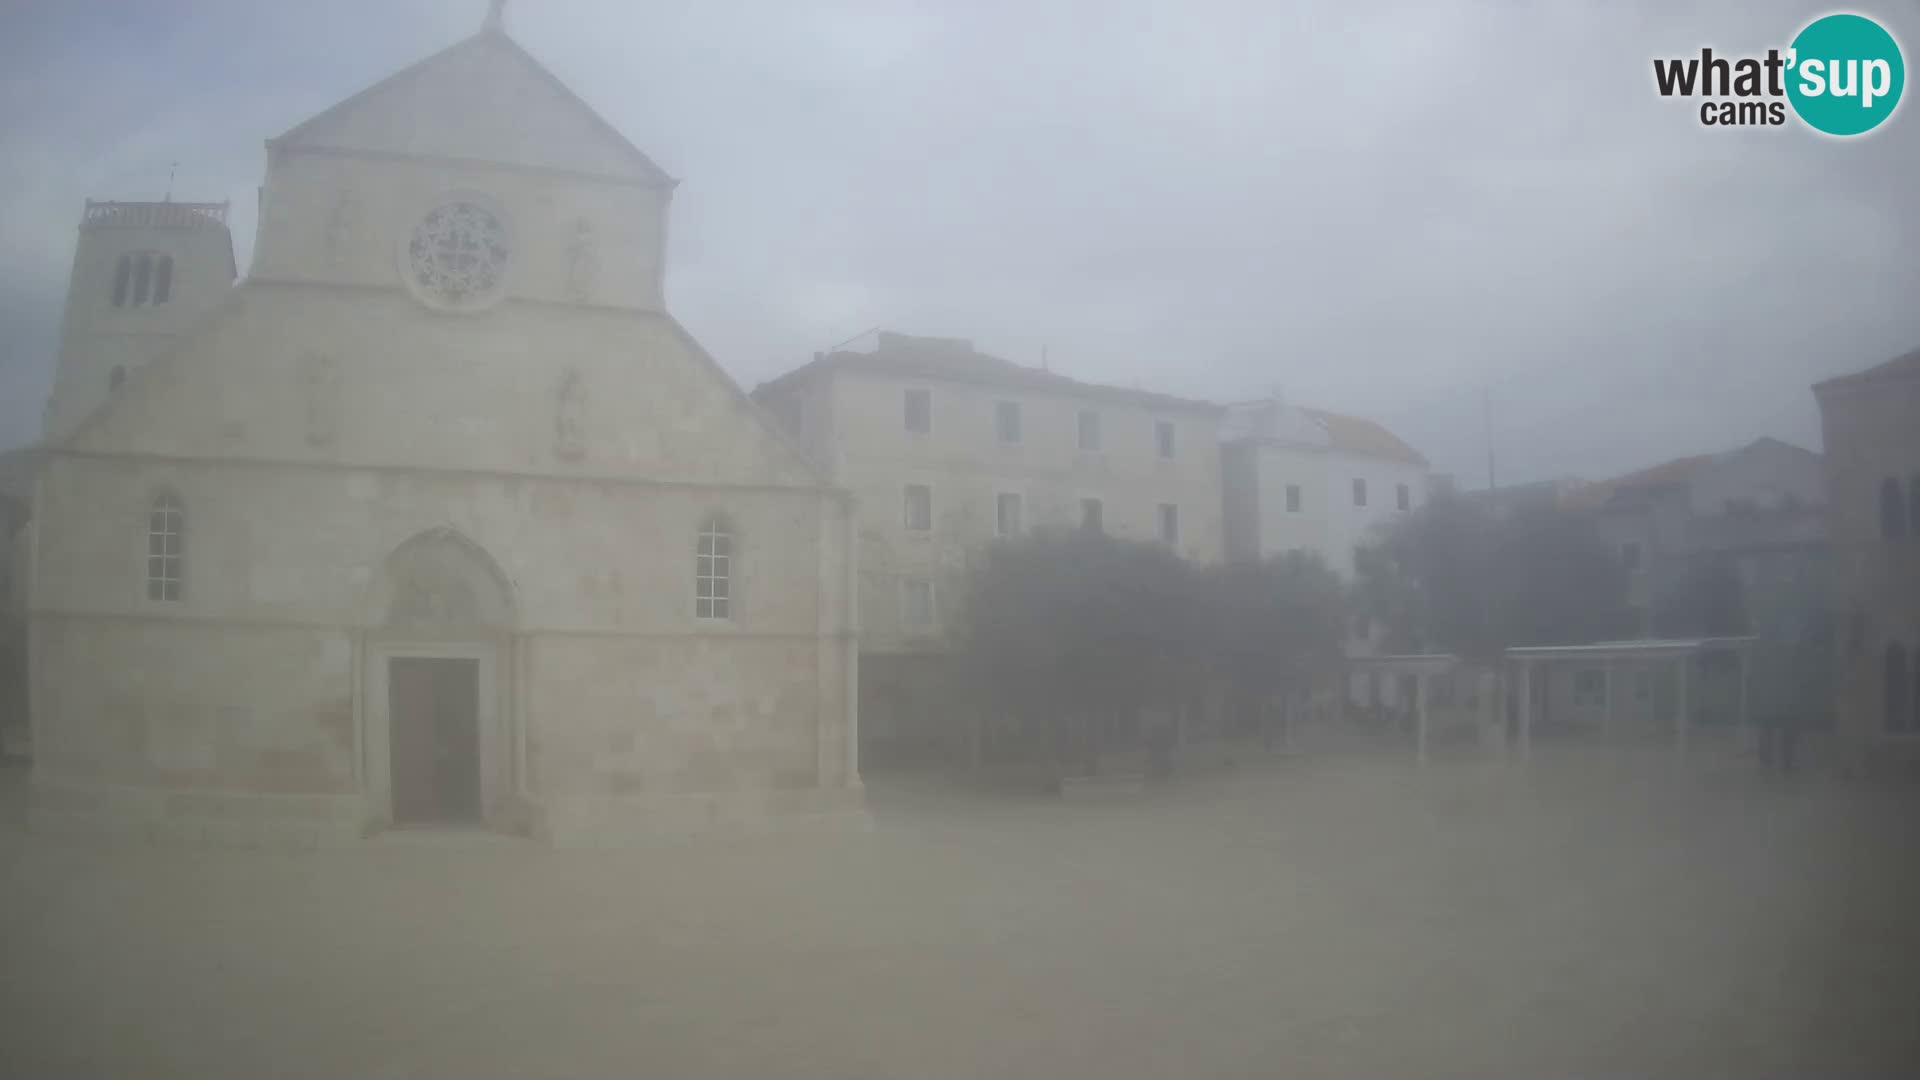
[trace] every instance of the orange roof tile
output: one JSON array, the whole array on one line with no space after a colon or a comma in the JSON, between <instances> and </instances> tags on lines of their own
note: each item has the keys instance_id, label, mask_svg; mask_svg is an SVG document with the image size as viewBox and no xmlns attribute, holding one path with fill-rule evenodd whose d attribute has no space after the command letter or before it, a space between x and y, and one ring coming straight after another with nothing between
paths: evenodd
<instances>
[{"instance_id":1,"label":"orange roof tile","mask_svg":"<svg viewBox=\"0 0 1920 1080\"><path fill-rule=\"evenodd\" d=\"M1622 493L1650 490L1685 483L1695 469L1712 461L1715 455L1701 454L1674 459L1608 480L1598 481L1584 486L1568 494L1564 502L1570 507L1590 509L1604 505Z\"/></svg>"},{"instance_id":2,"label":"orange roof tile","mask_svg":"<svg viewBox=\"0 0 1920 1080\"><path fill-rule=\"evenodd\" d=\"M1312 418L1328 433L1330 448L1361 454L1399 459L1425 466L1427 462L1423 455L1375 421L1304 407L1299 410Z\"/></svg>"}]
</instances>

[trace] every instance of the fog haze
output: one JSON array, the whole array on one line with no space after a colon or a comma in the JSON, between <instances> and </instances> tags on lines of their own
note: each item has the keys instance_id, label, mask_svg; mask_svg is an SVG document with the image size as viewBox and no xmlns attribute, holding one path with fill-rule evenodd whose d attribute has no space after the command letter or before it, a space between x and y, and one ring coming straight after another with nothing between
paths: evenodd
<instances>
[{"instance_id":1,"label":"fog haze","mask_svg":"<svg viewBox=\"0 0 1920 1080\"><path fill-rule=\"evenodd\" d=\"M772 3L552 1L509 5L512 34L681 183L672 213L668 305L747 387L873 326L973 339L983 350L1090 379L1224 401L1270 394L1379 419L1469 486L1484 483L1488 400L1501 482L1612 473L1680 454L1728 448L1763 434L1820 447L1810 382L1877 362L1920 343L1920 143L1906 122L1854 142L1821 138L1802 128L1708 130L1689 104L1655 95L1648 61L1701 48L1754 51L1781 44L1824 5L1780 2L1259 4ZM174 198L232 201L240 266L249 262L265 139L475 29L478 0L390 5L351 0L330 4L9 5L0 27L0 446L35 438L58 344L60 314L82 200L160 198L175 161Z\"/></svg>"}]
</instances>

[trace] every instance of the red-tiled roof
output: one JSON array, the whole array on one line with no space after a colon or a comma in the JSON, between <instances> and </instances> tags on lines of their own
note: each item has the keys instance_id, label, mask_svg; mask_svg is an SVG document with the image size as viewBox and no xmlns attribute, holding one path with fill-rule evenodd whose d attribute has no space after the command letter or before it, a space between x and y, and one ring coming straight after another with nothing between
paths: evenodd
<instances>
[{"instance_id":1,"label":"red-tiled roof","mask_svg":"<svg viewBox=\"0 0 1920 1080\"><path fill-rule=\"evenodd\" d=\"M817 357L801 367L760 385L754 392L774 390L823 374L839 371L1005 387L1079 397L1118 401L1153 408L1222 412L1221 405L1146 391L1085 382L975 351L970 342L958 339L927 338L884 332L874 352L835 352Z\"/></svg>"},{"instance_id":2,"label":"red-tiled roof","mask_svg":"<svg viewBox=\"0 0 1920 1080\"><path fill-rule=\"evenodd\" d=\"M1424 466L1427 462L1423 455L1375 421L1311 408L1300 410L1317 422L1329 435L1329 446L1333 449L1406 461Z\"/></svg>"},{"instance_id":3,"label":"red-tiled roof","mask_svg":"<svg viewBox=\"0 0 1920 1080\"><path fill-rule=\"evenodd\" d=\"M1614 478L1586 485L1568 494L1565 499L1566 505L1576 508L1596 508L1614 500L1618 495L1640 491L1646 491L1686 483L1695 469L1712 461L1715 455L1703 454L1678 458Z\"/></svg>"}]
</instances>

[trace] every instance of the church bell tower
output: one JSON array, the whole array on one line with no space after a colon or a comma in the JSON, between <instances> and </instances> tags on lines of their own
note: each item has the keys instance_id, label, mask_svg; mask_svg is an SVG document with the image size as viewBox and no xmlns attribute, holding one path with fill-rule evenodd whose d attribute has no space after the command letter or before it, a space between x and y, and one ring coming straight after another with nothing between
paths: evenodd
<instances>
[{"instance_id":1,"label":"church bell tower","mask_svg":"<svg viewBox=\"0 0 1920 1080\"><path fill-rule=\"evenodd\" d=\"M227 293L237 276L226 203L88 201L81 221L64 316L61 348L53 391L45 409L43 437L50 441L63 437Z\"/></svg>"}]
</instances>

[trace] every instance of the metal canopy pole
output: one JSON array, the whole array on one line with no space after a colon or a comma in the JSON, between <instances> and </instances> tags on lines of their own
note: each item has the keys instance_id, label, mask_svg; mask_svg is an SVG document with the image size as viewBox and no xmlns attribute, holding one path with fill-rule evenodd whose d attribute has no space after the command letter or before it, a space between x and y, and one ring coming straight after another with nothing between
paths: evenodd
<instances>
[{"instance_id":1,"label":"metal canopy pole","mask_svg":"<svg viewBox=\"0 0 1920 1080\"><path fill-rule=\"evenodd\" d=\"M1677 663L1676 738L1676 751L1681 755L1685 755L1689 750L1690 721L1688 677L1689 673L1689 654L1682 652Z\"/></svg>"},{"instance_id":2,"label":"metal canopy pole","mask_svg":"<svg viewBox=\"0 0 1920 1080\"><path fill-rule=\"evenodd\" d=\"M1417 745L1417 759L1419 764L1424 766L1427 761L1428 714L1428 676L1424 671L1416 675Z\"/></svg>"},{"instance_id":3,"label":"metal canopy pole","mask_svg":"<svg viewBox=\"0 0 1920 1080\"><path fill-rule=\"evenodd\" d=\"M1530 756L1530 736L1532 701L1532 664L1523 659L1520 663L1519 725L1518 740L1520 757L1524 760Z\"/></svg>"}]
</instances>

